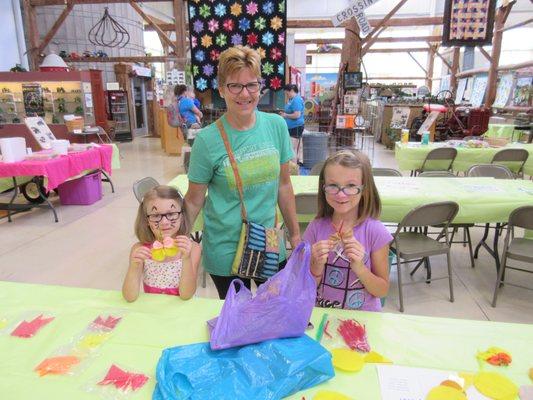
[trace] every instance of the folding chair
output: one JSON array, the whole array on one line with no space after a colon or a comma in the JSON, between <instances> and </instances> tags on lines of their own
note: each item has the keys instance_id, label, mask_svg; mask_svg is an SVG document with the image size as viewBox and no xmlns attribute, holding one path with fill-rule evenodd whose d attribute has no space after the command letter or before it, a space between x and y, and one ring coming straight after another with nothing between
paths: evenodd
<instances>
[{"instance_id":1,"label":"folding chair","mask_svg":"<svg viewBox=\"0 0 533 400\"><path fill-rule=\"evenodd\" d=\"M497 152L492 159L491 164L513 165L513 170L515 165L518 165L518 167L514 173L516 177L520 177L523 178L523 169L524 165L528 158L529 154L527 150L519 148L512 148L508 149L504 149Z\"/></svg>"},{"instance_id":2,"label":"folding chair","mask_svg":"<svg viewBox=\"0 0 533 400\"><path fill-rule=\"evenodd\" d=\"M512 212L509 218L502 259L497 279L493 296L492 306L496 307L497 296L499 288L504 282L505 269L510 269L529 273L533 273L533 270L528 270L516 267L507 266L507 260L512 259L533 264L533 240L525 238L514 238L514 228L517 227L530 230L533 229L533 206L524 206L516 209ZM527 289L533 289L524 286L508 283L507 285L519 287Z\"/></svg>"},{"instance_id":3,"label":"folding chair","mask_svg":"<svg viewBox=\"0 0 533 400\"><path fill-rule=\"evenodd\" d=\"M142 202L144 195L150 190L159 185L158 181L151 177L145 177L133 183L133 192L135 196L139 203Z\"/></svg>"},{"instance_id":4,"label":"folding chair","mask_svg":"<svg viewBox=\"0 0 533 400\"><path fill-rule=\"evenodd\" d=\"M428 275L425 282L430 282L435 280L448 278L449 282L450 298L450 302L454 301L451 263L450 254L450 243L447 229L449 224L457 214L459 207L457 203L449 201L423 205L415 208L408 213L399 224L392 243L391 248L397 257L397 270L400 306L400 312L404 312L402 286L409 284L414 284L419 282L402 283L401 270L403 263L409 263L409 261L422 258L426 260L426 266L428 269ZM431 278L431 272L429 264L429 256L445 254L447 259L448 276L440 278ZM440 242L425 235L426 234L415 232L403 232L404 228L415 227L419 227L438 226L442 226L442 234L446 242Z\"/></svg>"},{"instance_id":5,"label":"folding chair","mask_svg":"<svg viewBox=\"0 0 533 400\"><path fill-rule=\"evenodd\" d=\"M515 179L515 175L506 166L497 164L475 164L469 168L466 174L467 177L491 177L497 179ZM493 250L486 242L489 232L490 224L486 222L484 233L482 238L476 246L474 253L474 259L478 258L479 249L483 246L495 260L497 270L499 270L499 259L496 247L499 235L501 234L502 224L497 223L495 227L494 246Z\"/></svg>"},{"instance_id":6,"label":"folding chair","mask_svg":"<svg viewBox=\"0 0 533 400\"><path fill-rule=\"evenodd\" d=\"M325 163L325 161L321 161L317 163L312 167L310 172L309 175L314 176L312 175L316 176L320 175L320 173Z\"/></svg>"},{"instance_id":7,"label":"folding chair","mask_svg":"<svg viewBox=\"0 0 533 400\"><path fill-rule=\"evenodd\" d=\"M416 175L422 172L427 171L450 171L457 154L457 149L450 147L440 147L431 150L427 155L420 169L413 171L411 175ZM432 166L436 163L433 162L437 162L437 166Z\"/></svg>"},{"instance_id":8,"label":"folding chair","mask_svg":"<svg viewBox=\"0 0 533 400\"><path fill-rule=\"evenodd\" d=\"M395 176L400 177L402 176L401 172L395 169L391 168L372 168L372 172L373 176Z\"/></svg>"},{"instance_id":9,"label":"folding chair","mask_svg":"<svg viewBox=\"0 0 533 400\"><path fill-rule=\"evenodd\" d=\"M295 195L296 214L299 215L315 216L317 214L318 206L318 193L300 193ZM299 222L300 232L303 234L309 222Z\"/></svg>"},{"instance_id":10,"label":"folding chair","mask_svg":"<svg viewBox=\"0 0 533 400\"><path fill-rule=\"evenodd\" d=\"M422 172L417 176L422 177L456 177L456 176L453 172L449 171L424 171L426 172Z\"/></svg>"}]
</instances>

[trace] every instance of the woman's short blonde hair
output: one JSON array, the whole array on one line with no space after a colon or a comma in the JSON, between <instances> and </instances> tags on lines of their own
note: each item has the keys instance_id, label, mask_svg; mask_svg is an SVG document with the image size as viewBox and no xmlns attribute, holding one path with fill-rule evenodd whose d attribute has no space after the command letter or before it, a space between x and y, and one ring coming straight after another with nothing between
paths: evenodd
<instances>
[{"instance_id":1,"label":"woman's short blonde hair","mask_svg":"<svg viewBox=\"0 0 533 400\"><path fill-rule=\"evenodd\" d=\"M319 177L318 206L317 218L332 217L334 209L327 203L324 187L325 183L325 170L330 165L339 165L347 168L356 169L361 169L362 173L362 182L363 188L358 207L358 212L357 225L368 218L379 219L381 211L381 204L379 194L373 178L371 165L367 156L359 151L341 150L329 157L325 162Z\"/></svg>"},{"instance_id":2,"label":"woman's short blonde hair","mask_svg":"<svg viewBox=\"0 0 533 400\"><path fill-rule=\"evenodd\" d=\"M139 205L134 230L139 242L144 243L150 243L156 240L155 236L149 225L147 214L146 206L148 202L158 198L175 200L181 207L181 222L177 235L189 235L190 229L189 219L183 203L183 198L177 189L163 184L152 189L145 194L142 201Z\"/></svg>"},{"instance_id":3,"label":"woman's short blonde hair","mask_svg":"<svg viewBox=\"0 0 533 400\"><path fill-rule=\"evenodd\" d=\"M245 68L249 68L257 77L259 79L261 79L261 59L259 53L255 50L249 47L239 45L227 49L221 53L219 59L217 79L219 87L224 87L226 83L227 78L237 72Z\"/></svg>"}]
</instances>

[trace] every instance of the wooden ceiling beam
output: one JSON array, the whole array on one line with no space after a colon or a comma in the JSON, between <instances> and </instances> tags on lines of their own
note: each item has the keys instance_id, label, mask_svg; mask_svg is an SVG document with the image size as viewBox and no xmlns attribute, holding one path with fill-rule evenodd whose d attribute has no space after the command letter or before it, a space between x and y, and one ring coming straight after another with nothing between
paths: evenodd
<instances>
[{"instance_id":1,"label":"wooden ceiling beam","mask_svg":"<svg viewBox=\"0 0 533 400\"><path fill-rule=\"evenodd\" d=\"M423 26L442 25L443 21L443 16L435 17L391 18L386 25L389 27L400 27ZM330 19L311 19L303 20L289 19L287 22L287 28L292 28L296 29L301 28L334 28L334 27ZM170 23L171 24L164 24L160 25L160 28L165 31L174 31L175 29L174 24ZM370 19L369 22L372 27L374 27L378 25L382 19ZM145 27L146 30L154 30L147 27ZM346 22L340 26L345 27Z\"/></svg>"},{"instance_id":2,"label":"wooden ceiling beam","mask_svg":"<svg viewBox=\"0 0 533 400\"><path fill-rule=\"evenodd\" d=\"M366 53L394 53L415 52L427 52L431 49L427 48L385 48L381 49L377 48L378 49L371 49ZM306 54L340 54L342 49L335 48L327 52L320 52L317 50L308 50Z\"/></svg>"},{"instance_id":3,"label":"wooden ceiling beam","mask_svg":"<svg viewBox=\"0 0 533 400\"><path fill-rule=\"evenodd\" d=\"M65 58L65 62L74 63L82 63L86 62L97 63L118 63L122 62L141 63L163 63L167 61L177 61L186 62L188 58L179 58L175 56L170 55L168 56L138 56L116 57L85 57L77 59Z\"/></svg>"},{"instance_id":4,"label":"wooden ceiling beam","mask_svg":"<svg viewBox=\"0 0 533 400\"><path fill-rule=\"evenodd\" d=\"M82 5L89 4L101 4L122 3L129 3L129 0L73 0L74 3ZM30 6L47 6L62 5L66 5L66 0L30 0ZM139 2L156 2L162 0L139 0Z\"/></svg>"},{"instance_id":5,"label":"wooden ceiling beam","mask_svg":"<svg viewBox=\"0 0 533 400\"><path fill-rule=\"evenodd\" d=\"M137 2L133 0L129 0L129 3L136 12L151 26L155 29L159 36L161 40L176 52L176 44L172 41L170 39L167 35L142 9L137 3Z\"/></svg>"},{"instance_id":6,"label":"wooden ceiling beam","mask_svg":"<svg viewBox=\"0 0 533 400\"><path fill-rule=\"evenodd\" d=\"M362 56L367 52L376 40L379 35L388 27L388 23L397 12L408 0L400 0L396 6L387 14L369 34L363 41Z\"/></svg>"},{"instance_id":7,"label":"wooden ceiling beam","mask_svg":"<svg viewBox=\"0 0 533 400\"><path fill-rule=\"evenodd\" d=\"M440 42L443 36L420 36L418 37L377 37L375 43L385 43L408 42ZM294 44L315 44L319 45L328 44L341 44L345 38L328 38L326 39L296 39Z\"/></svg>"},{"instance_id":8,"label":"wooden ceiling beam","mask_svg":"<svg viewBox=\"0 0 533 400\"><path fill-rule=\"evenodd\" d=\"M44 49L55 35L66 18L70 13L73 8L74 4L70 1L69 1L64 9L47 34L46 34L38 48L37 53L38 54L42 53Z\"/></svg>"}]
</instances>

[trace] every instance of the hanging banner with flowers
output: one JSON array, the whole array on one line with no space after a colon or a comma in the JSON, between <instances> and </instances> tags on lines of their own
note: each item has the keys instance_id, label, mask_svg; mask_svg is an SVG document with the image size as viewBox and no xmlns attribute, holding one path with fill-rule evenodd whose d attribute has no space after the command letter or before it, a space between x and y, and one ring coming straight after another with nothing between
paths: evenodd
<instances>
[{"instance_id":1,"label":"hanging banner with flowers","mask_svg":"<svg viewBox=\"0 0 533 400\"><path fill-rule=\"evenodd\" d=\"M262 67L261 71L265 86L273 91L283 88L285 73L286 17L286 0L192 0L188 2L189 28L191 48L192 70L195 88L200 91L218 88L216 76L218 61L221 52L232 46L242 45L257 49L260 54Z\"/></svg>"}]
</instances>

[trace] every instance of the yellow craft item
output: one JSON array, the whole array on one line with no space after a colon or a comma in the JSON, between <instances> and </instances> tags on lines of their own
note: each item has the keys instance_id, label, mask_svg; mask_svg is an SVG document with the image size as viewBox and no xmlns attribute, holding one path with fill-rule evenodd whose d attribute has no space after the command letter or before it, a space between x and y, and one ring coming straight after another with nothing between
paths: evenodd
<instances>
[{"instance_id":1,"label":"yellow craft item","mask_svg":"<svg viewBox=\"0 0 533 400\"><path fill-rule=\"evenodd\" d=\"M480 360L485 361L493 365L507 365L511 363L512 359L511 354L507 351L503 349L496 347L489 347L486 351L477 353L477 358Z\"/></svg>"},{"instance_id":2,"label":"yellow craft item","mask_svg":"<svg viewBox=\"0 0 533 400\"><path fill-rule=\"evenodd\" d=\"M458 376L464 379L464 390L466 390L473 385L474 381L474 374L466 372L460 372Z\"/></svg>"},{"instance_id":3,"label":"yellow craft item","mask_svg":"<svg viewBox=\"0 0 533 400\"><path fill-rule=\"evenodd\" d=\"M529 373L529 377L533 382L533 368L530 368Z\"/></svg>"},{"instance_id":4,"label":"yellow craft item","mask_svg":"<svg viewBox=\"0 0 533 400\"><path fill-rule=\"evenodd\" d=\"M441 386L446 386L452 388L456 390L462 391L463 389L457 382L450 380L446 380L440 383Z\"/></svg>"},{"instance_id":5,"label":"yellow craft item","mask_svg":"<svg viewBox=\"0 0 533 400\"><path fill-rule=\"evenodd\" d=\"M340 393L334 391L330 391L322 390L318 392L317 392L313 398L313 400L352 400L351 398L344 395Z\"/></svg>"},{"instance_id":6,"label":"yellow craft item","mask_svg":"<svg viewBox=\"0 0 533 400\"><path fill-rule=\"evenodd\" d=\"M374 351L371 351L365 355L363 360L367 363L379 363L392 364L392 361L380 354Z\"/></svg>"},{"instance_id":7,"label":"yellow craft item","mask_svg":"<svg viewBox=\"0 0 533 400\"><path fill-rule=\"evenodd\" d=\"M92 334L88 334L82 337L80 341L78 343L78 347L83 349L87 349L91 350L100 345L109 337L109 333L96 333Z\"/></svg>"},{"instance_id":8,"label":"yellow craft item","mask_svg":"<svg viewBox=\"0 0 533 400\"><path fill-rule=\"evenodd\" d=\"M339 348L331 350L332 358L332 362L334 367L341 370L351 372L358 372L363 368L364 364L364 357L360 354L354 351L344 348Z\"/></svg>"},{"instance_id":9,"label":"yellow craft item","mask_svg":"<svg viewBox=\"0 0 533 400\"><path fill-rule=\"evenodd\" d=\"M518 387L506 377L496 372L479 372L474 378L474 385L480 393L492 399L499 400L514 400L518 394Z\"/></svg>"},{"instance_id":10,"label":"yellow craft item","mask_svg":"<svg viewBox=\"0 0 533 400\"><path fill-rule=\"evenodd\" d=\"M163 241L156 240L152 245L151 251L152 259L156 261L164 261L168 257L172 257L176 256L178 252L178 248L175 244L174 240L170 237L166 237L161 240Z\"/></svg>"},{"instance_id":11,"label":"yellow craft item","mask_svg":"<svg viewBox=\"0 0 533 400\"><path fill-rule=\"evenodd\" d=\"M448 386L440 385L433 388L428 394L424 400L467 400L466 395L460 390Z\"/></svg>"},{"instance_id":12,"label":"yellow craft item","mask_svg":"<svg viewBox=\"0 0 533 400\"><path fill-rule=\"evenodd\" d=\"M7 326L8 322L7 319L3 318L0 318L0 329L2 329Z\"/></svg>"}]
</instances>

